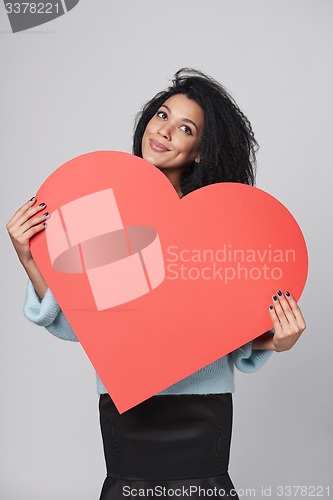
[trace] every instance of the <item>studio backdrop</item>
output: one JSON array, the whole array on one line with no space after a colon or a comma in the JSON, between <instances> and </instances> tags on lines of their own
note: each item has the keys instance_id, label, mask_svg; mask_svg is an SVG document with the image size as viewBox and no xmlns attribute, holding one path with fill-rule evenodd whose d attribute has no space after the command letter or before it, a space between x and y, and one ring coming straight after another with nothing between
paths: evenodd
<instances>
[{"instance_id":1,"label":"studio backdrop","mask_svg":"<svg viewBox=\"0 0 333 500\"><path fill-rule=\"evenodd\" d=\"M1 396L0 497L9 500L50 500L97 499L106 472L98 420L98 400L94 370L79 343L59 341L43 328L29 322L22 314L27 278L10 242L5 226L15 211L37 192L40 186L53 171L71 158L94 151L107 150L130 152L135 117L143 104L157 92L168 86L175 72L181 67L194 67L212 76L226 87L250 120L260 148L258 152L257 186L280 200L293 214L303 231L309 252L309 276L300 304L308 326L298 343L288 352L274 353L262 369L254 374L237 373L230 472L240 496L265 497L317 495L332 496L332 396L330 366L332 346L330 300L332 278L331 185L333 179L331 145L333 105L332 92L333 3L328 0L192 0L161 2L150 0L50 2L49 12L41 12L38 21L34 12L12 12L19 9L9 2L0 3L1 105L1 322Z\"/></svg>"}]
</instances>

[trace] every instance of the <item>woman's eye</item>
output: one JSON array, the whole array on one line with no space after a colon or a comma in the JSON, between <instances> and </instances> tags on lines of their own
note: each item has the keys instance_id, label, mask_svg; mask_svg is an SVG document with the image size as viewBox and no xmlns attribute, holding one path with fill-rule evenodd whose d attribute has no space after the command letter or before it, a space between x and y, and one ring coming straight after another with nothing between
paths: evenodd
<instances>
[{"instance_id":1,"label":"woman's eye","mask_svg":"<svg viewBox=\"0 0 333 500\"><path fill-rule=\"evenodd\" d=\"M163 111L158 111L157 114L157 116L163 119L166 119L167 118L167 114Z\"/></svg>"},{"instance_id":2,"label":"woman's eye","mask_svg":"<svg viewBox=\"0 0 333 500\"><path fill-rule=\"evenodd\" d=\"M185 125L183 125L180 127L181 129L182 130L189 135L192 135L192 131L191 128Z\"/></svg>"}]
</instances>

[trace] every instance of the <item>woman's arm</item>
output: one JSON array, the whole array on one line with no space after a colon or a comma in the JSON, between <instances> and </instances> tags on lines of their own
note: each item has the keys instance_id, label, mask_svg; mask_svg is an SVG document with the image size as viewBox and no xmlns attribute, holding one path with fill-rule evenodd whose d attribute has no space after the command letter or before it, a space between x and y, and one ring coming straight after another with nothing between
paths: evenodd
<instances>
[{"instance_id":1,"label":"woman's arm","mask_svg":"<svg viewBox=\"0 0 333 500\"><path fill-rule=\"evenodd\" d=\"M39 232L45 229L46 225L45 221L49 216L44 202L36 205L36 198L34 197L17 210L17 211L7 224L7 229L16 252L21 263L30 279L28 284L24 309L24 313L27 318L34 323L45 327L54 335L62 339L76 341L78 340L76 336L65 317L37 267L30 251L30 239Z\"/></svg>"},{"instance_id":2,"label":"woman's arm","mask_svg":"<svg viewBox=\"0 0 333 500\"><path fill-rule=\"evenodd\" d=\"M39 298L41 300L43 299L48 289L48 287L35 262L32 258L31 260L23 263L22 264Z\"/></svg>"},{"instance_id":3,"label":"woman's arm","mask_svg":"<svg viewBox=\"0 0 333 500\"><path fill-rule=\"evenodd\" d=\"M43 299L48 287L44 279L39 271L30 251L30 238L39 232L45 229L46 225L45 221L49 216L48 212L45 212L46 206L45 202L36 205L36 198L34 197L17 210L17 211L7 224L7 229L16 252L20 261L31 281L40 299Z\"/></svg>"}]
</instances>

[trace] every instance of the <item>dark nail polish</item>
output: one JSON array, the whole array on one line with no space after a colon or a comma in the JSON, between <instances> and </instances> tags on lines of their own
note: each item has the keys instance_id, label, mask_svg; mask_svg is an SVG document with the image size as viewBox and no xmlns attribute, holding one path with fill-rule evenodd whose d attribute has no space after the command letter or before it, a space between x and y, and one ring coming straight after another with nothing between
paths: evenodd
<instances>
[{"instance_id":1,"label":"dark nail polish","mask_svg":"<svg viewBox=\"0 0 333 500\"><path fill-rule=\"evenodd\" d=\"M285 294L288 298L290 295L290 294L287 290Z\"/></svg>"},{"instance_id":2,"label":"dark nail polish","mask_svg":"<svg viewBox=\"0 0 333 500\"><path fill-rule=\"evenodd\" d=\"M47 226L47 223L45 222L42 223L44 224L42 225Z\"/></svg>"},{"instance_id":3,"label":"dark nail polish","mask_svg":"<svg viewBox=\"0 0 333 500\"><path fill-rule=\"evenodd\" d=\"M269 306L270 310L273 310L273 305L271 305Z\"/></svg>"},{"instance_id":4,"label":"dark nail polish","mask_svg":"<svg viewBox=\"0 0 333 500\"><path fill-rule=\"evenodd\" d=\"M50 214L47 212L42 215L44 216L48 216Z\"/></svg>"},{"instance_id":5,"label":"dark nail polish","mask_svg":"<svg viewBox=\"0 0 333 500\"><path fill-rule=\"evenodd\" d=\"M28 201L34 201L35 199L35 197L33 197Z\"/></svg>"},{"instance_id":6,"label":"dark nail polish","mask_svg":"<svg viewBox=\"0 0 333 500\"><path fill-rule=\"evenodd\" d=\"M43 203L39 204L40 207L44 207L45 205L45 203Z\"/></svg>"},{"instance_id":7,"label":"dark nail polish","mask_svg":"<svg viewBox=\"0 0 333 500\"><path fill-rule=\"evenodd\" d=\"M277 294L281 297L282 296L282 292L279 290L278 289Z\"/></svg>"},{"instance_id":8,"label":"dark nail polish","mask_svg":"<svg viewBox=\"0 0 333 500\"><path fill-rule=\"evenodd\" d=\"M274 302L275 301L277 301L277 297L275 294L273 297Z\"/></svg>"}]
</instances>

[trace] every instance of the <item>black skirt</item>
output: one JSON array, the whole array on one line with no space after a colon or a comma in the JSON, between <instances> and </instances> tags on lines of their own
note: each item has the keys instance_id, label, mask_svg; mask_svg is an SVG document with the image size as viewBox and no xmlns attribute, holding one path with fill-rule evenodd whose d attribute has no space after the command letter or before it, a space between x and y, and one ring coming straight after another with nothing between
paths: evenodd
<instances>
[{"instance_id":1,"label":"black skirt","mask_svg":"<svg viewBox=\"0 0 333 500\"><path fill-rule=\"evenodd\" d=\"M108 394L102 394L99 402L101 428L107 471L107 476L103 485L100 500L119 500L127 498L183 498L200 499L204 497L219 498L238 498L228 474L228 469L232 424L232 394L184 395L158 395L149 399L120 415L112 400Z\"/></svg>"}]
</instances>

